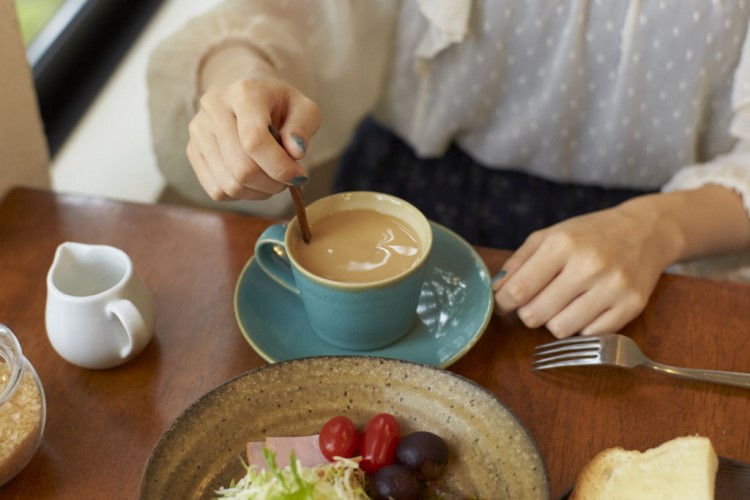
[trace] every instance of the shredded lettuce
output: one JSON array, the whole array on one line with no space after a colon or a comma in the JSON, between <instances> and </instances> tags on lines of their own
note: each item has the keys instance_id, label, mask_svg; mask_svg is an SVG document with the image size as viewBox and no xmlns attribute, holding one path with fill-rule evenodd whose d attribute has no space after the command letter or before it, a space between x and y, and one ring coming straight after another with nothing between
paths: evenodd
<instances>
[{"instance_id":1,"label":"shredded lettuce","mask_svg":"<svg viewBox=\"0 0 750 500\"><path fill-rule=\"evenodd\" d=\"M222 487L216 491L219 499L244 500L326 500L330 499L363 500L369 499L365 491L365 474L356 461L344 458L338 458L334 462L309 468L302 466L292 451L290 458L290 465L281 469L277 465L274 452L264 447L263 454L268 466L265 470L253 465L244 464L247 474L238 481L233 480L229 487Z\"/></svg>"}]
</instances>

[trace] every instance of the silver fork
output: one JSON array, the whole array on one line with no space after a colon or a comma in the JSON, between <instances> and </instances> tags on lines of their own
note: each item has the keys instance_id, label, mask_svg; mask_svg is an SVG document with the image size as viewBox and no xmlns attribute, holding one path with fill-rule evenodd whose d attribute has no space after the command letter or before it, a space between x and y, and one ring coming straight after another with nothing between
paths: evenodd
<instances>
[{"instance_id":1,"label":"silver fork","mask_svg":"<svg viewBox=\"0 0 750 500\"><path fill-rule=\"evenodd\" d=\"M633 368L639 366L644 366L666 374L684 378L706 381L735 386L750 388L750 374L745 373L675 367L653 361L645 356L634 341L628 337L617 334L603 334L605 335L573 337L536 346L535 359L532 363L532 370L541 370L560 367L602 365L606 365Z\"/></svg>"}]
</instances>

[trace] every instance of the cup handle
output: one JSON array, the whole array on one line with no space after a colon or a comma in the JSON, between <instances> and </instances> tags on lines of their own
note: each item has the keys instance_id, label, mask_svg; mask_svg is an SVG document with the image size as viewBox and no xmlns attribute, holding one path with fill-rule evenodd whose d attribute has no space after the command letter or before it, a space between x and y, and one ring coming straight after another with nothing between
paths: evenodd
<instances>
[{"instance_id":1,"label":"cup handle","mask_svg":"<svg viewBox=\"0 0 750 500\"><path fill-rule=\"evenodd\" d=\"M106 307L106 311L109 316L115 316L122 324L127 335L127 343L120 348L119 356L123 359L127 358L133 351L136 345L142 345L143 341L147 340L148 334L146 325L142 315L131 301L124 299L120 299L108 303Z\"/></svg>"},{"instance_id":2,"label":"cup handle","mask_svg":"<svg viewBox=\"0 0 750 500\"><path fill-rule=\"evenodd\" d=\"M255 258L261 268L266 274L280 285L299 296L299 290L297 286L292 272L291 263L287 255L284 241L287 228L287 224L276 224L269 227L261 234L256 243L255 248Z\"/></svg>"}]
</instances>

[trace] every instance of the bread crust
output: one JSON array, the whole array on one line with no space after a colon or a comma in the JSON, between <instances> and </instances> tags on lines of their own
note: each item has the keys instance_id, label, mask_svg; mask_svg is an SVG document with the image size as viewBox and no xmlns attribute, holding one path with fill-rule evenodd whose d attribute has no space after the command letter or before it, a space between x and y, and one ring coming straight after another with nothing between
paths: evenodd
<instances>
[{"instance_id":1,"label":"bread crust","mask_svg":"<svg viewBox=\"0 0 750 500\"><path fill-rule=\"evenodd\" d=\"M692 484L696 485L695 498L713 499L716 473L718 466L718 459L708 438L697 436L685 436L673 439L644 452L626 450L621 447L608 448L598 453L580 472L569 500L587 500L610 499L616 494L617 498L644 498L644 484L649 485L648 494L653 494L653 498L667 498L679 496L678 491L683 484ZM629 482L623 484L622 477L614 479L624 469L628 470L627 476ZM632 484L633 490L631 495L628 490Z\"/></svg>"},{"instance_id":2,"label":"bread crust","mask_svg":"<svg viewBox=\"0 0 750 500\"><path fill-rule=\"evenodd\" d=\"M615 447L601 451L583 468L578 477L574 488L568 500L579 500L593 496L599 498L603 496L607 481L611 475L613 469L627 460L626 455L639 452L630 452L620 447Z\"/></svg>"}]
</instances>

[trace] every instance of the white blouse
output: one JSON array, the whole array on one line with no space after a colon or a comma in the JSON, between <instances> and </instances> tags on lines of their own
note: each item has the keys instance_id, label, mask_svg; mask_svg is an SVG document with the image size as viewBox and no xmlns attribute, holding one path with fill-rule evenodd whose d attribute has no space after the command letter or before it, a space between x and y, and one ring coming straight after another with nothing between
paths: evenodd
<instances>
[{"instance_id":1,"label":"white blouse","mask_svg":"<svg viewBox=\"0 0 750 500\"><path fill-rule=\"evenodd\" d=\"M520 170L552 180L614 187L690 189L713 182L738 191L750 212L750 3L745 0L367 0L226 0L218 8L193 20L159 46L151 59L148 75L152 133L158 162L169 184L192 201L212 205L194 176L185 154L189 122L197 110L197 71L205 55L228 41L248 44L263 52L282 76L321 106L323 124L311 144L304 162L314 182L315 167L340 155L359 120L369 113L404 139L423 157L440 156L453 141L478 161L490 167ZM750 254L712 261L712 275L750 280ZM287 209L288 196L261 202L231 202L228 206L271 216ZM697 262L697 272L707 272Z\"/></svg>"}]
</instances>

